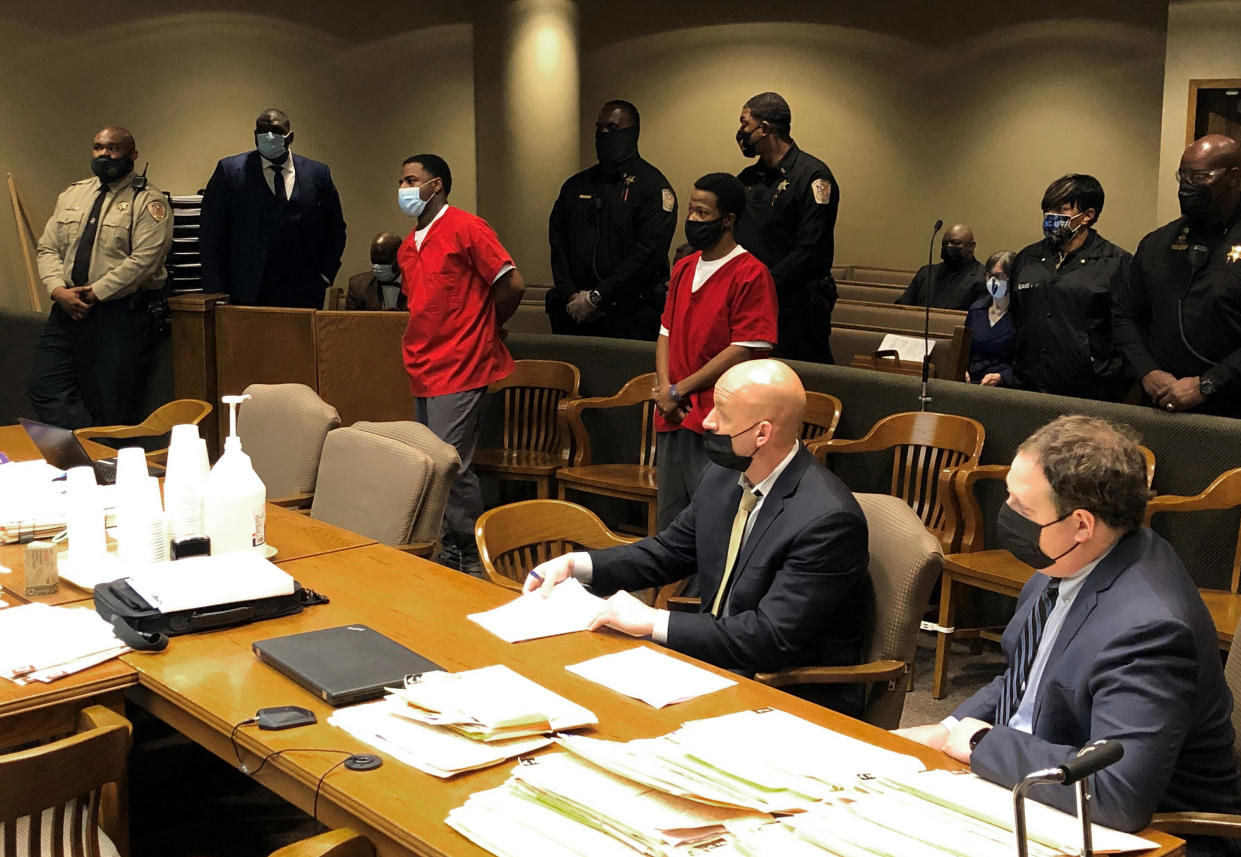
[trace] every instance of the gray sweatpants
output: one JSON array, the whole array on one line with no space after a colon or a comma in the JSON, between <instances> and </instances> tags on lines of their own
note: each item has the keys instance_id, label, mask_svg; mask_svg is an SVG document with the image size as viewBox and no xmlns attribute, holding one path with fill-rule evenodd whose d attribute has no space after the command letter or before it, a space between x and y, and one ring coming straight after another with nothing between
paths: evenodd
<instances>
[{"instance_id":1,"label":"gray sweatpants","mask_svg":"<svg viewBox=\"0 0 1241 857\"><path fill-rule=\"evenodd\" d=\"M469 391L426 398L415 397L416 419L430 428L435 435L456 449L461 461L461 466L447 499L442 533L444 544L467 554L474 553L474 527L476 519L484 510L479 480L472 468L472 459L477 447L479 434L478 425L486 388L482 387Z\"/></svg>"}]
</instances>

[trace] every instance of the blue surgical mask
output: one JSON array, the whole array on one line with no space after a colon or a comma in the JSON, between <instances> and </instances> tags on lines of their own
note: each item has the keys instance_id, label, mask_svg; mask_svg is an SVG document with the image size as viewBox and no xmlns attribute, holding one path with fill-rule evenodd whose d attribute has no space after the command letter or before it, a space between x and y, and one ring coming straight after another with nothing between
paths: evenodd
<instances>
[{"instance_id":1,"label":"blue surgical mask","mask_svg":"<svg viewBox=\"0 0 1241 857\"><path fill-rule=\"evenodd\" d=\"M411 217L416 218L421 215L430 199L438 192L438 188L424 199L421 195L421 189L426 185L415 188L403 187L398 188L398 205L404 213Z\"/></svg>"},{"instance_id":2,"label":"blue surgical mask","mask_svg":"<svg viewBox=\"0 0 1241 857\"><path fill-rule=\"evenodd\" d=\"M372 268L375 278L382 283L390 283L396 280L399 274L394 264L385 264L373 263Z\"/></svg>"},{"instance_id":3,"label":"blue surgical mask","mask_svg":"<svg viewBox=\"0 0 1241 857\"><path fill-rule=\"evenodd\" d=\"M1007 277L990 276L987 281L987 287L988 291L994 299L1004 299L1008 294L1008 281Z\"/></svg>"},{"instance_id":4,"label":"blue surgical mask","mask_svg":"<svg viewBox=\"0 0 1241 857\"><path fill-rule=\"evenodd\" d=\"M256 147L261 155L268 160L276 161L284 157L288 152L286 137L271 131L255 134Z\"/></svg>"}]
</instances>

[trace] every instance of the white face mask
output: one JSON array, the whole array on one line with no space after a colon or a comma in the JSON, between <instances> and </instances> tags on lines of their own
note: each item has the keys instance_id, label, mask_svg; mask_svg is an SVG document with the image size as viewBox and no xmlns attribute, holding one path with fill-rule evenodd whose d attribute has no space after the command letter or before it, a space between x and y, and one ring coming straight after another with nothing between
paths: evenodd
<instances>
[{"instance_id":1,"label":"white face mask","mask_svg":"<svg viewBox=\"0 0 1241 857\"><path fill-rule=\"evenodd\" d=\"M1008 293L1008 281L1007 277L1000 277L993 275L987 279L987 288L992 297L996 299L1002 299L1006 297Z\"/></svg>"}]
</instances>

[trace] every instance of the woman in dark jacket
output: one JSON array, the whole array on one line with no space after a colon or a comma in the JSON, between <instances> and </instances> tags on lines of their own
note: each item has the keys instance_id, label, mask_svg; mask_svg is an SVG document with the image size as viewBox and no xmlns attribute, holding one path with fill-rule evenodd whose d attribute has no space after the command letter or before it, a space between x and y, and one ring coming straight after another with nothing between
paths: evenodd
<instances>
[{"instance_id":1,"label":"woman in dark jacket","mask_svg":"<svg viewBox=\"0 0 1241 857\"><path fill-rule=\"evenodd\" d=\"M1010 251L1002 251L990 255L985 267L988 295L974 302L967 313L966 324L973 334L966 381L986 386L1013 386L1012 365L1016 333L1009 307L1009 275L1014 254Z\"/></svg>"}]
</instances>

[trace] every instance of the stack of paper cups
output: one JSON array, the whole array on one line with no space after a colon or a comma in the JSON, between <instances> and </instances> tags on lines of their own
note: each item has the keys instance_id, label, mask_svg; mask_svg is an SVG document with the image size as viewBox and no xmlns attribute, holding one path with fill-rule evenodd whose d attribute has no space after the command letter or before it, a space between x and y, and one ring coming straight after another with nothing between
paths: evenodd
<instances>
[{"instance_id":1,"label":"stack of paper cups","mask_svg":"<svg viewBox=\"0 0 1241 857\"><path fill-rule=\"evenodd\" d=\"M203 497L206 475L209 471L205 440L199 436L197 426L190 424L173 426L164 487L164 494L170 539L177 540L196 537L203 535Z\"/></svg>"},{"instance_id":2,"label":"stack of paper cups","mask_svg":"<svg viewBox=\"0 0 1241 857\"><path fill-rule=\"evenodd\" d=\"M106 553L103 506L93 467L87 466L71 468L67 473L67 522L70 559L81 568L85 564L99 561Z\"/></svg>"},{"instance_id":3,"label":"stack of paper cups","mask_svg":"<svg viewBox=\"0 0 1241 857\"><path fill-rule=\"evenodd\" d=\"M141 564L168 562L169 556L169 543L164 511L161 503L158 480L151 476L145 476L137 492L130 499L131 504L127 509L126 545L124 555L126 561Z\"/></svg>"},{"instance_id":4,"label":"stack of paper cups","mask_svg":"<svg viewBox=\"0 0 1241 857\"><path fill-rule=\"evenodd\" d=\"M117 476L114 490L116 522L116 534L119 556L123 561L143 562L147 552L141 547L143 539L141 532L141 493L149 474L144 451L138 447L126 447L119 450L117 458ZM135 528L131 534L131 524L136 522Z\"/></svg>"}]
</instances>

